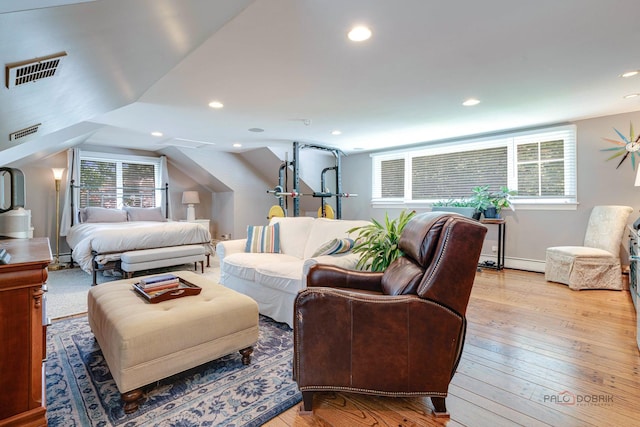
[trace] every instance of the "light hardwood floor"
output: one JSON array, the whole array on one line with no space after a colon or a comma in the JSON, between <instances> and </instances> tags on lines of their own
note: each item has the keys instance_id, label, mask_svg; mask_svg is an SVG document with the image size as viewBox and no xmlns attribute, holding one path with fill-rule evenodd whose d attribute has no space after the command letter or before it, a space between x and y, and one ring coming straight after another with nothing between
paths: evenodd
<instances>
[{"instance_id":1,"label":"light hardwood floor","mask_svg":"<svg viewBox=\"0 0 640 427\"><path fill-rule=\"evenodd\" d=\"M477 275L467 313L468 323L466 342L461 362L450 386L447 407L451 415L449 420L435 419L430 413L432 407L429 398L385 398L343 393L319 393L315 396L313 416L299 416L297 405L265 425L270 427L291 426L515 426L640 426L640 355L636 342L636 314L628 291L573 291L563 285L546 282L543 274L511 270L496 271L484 270Z\"/></svg>"}]
</instances>

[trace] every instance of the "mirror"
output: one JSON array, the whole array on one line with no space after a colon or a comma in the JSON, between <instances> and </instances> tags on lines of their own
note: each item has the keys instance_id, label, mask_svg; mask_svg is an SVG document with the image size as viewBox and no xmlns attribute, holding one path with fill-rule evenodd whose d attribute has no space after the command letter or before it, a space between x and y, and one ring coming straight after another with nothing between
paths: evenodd
<instances>
[{"instance_id":1,"label":"mirror","mask_svg":"<svg viewBox=\"0 0 640 427\"><path fill-rule=\"evenodd\" d=\"M25 192L24 177L23 173L19 169L2 167L0 170L0 214L19 207L24 207L24 196Z\"/></svg>"}]
</instances>

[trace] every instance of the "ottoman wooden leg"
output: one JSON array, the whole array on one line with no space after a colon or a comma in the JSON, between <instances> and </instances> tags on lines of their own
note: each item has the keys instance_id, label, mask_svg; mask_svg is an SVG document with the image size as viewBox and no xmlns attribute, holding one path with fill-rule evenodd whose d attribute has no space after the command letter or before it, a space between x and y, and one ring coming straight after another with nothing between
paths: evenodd
<instances>
[{"instance_id":1,"label":"ottoman wooden leg","mask_svg":"<svg viewBox=\"0 0 640 427\"><path fill-rule=\"evenodd\" d=\"M242 361L243 365L249 365L251 361L251 356L253 352L253 347L249 347L239 350L239 351L242 356Z\"/></svg>"},{"instance_id":2,"label":"ottoman wooden leg","mask_svg":"<svg viewBox=\"0 0 640 427\"><path fill-rule=\"evenodd\" d=\"M137 389L121 394L121 398L124 403L124 413L129 414L137 411L139 406L138 404L140 399L142 396L142 389Z\"/></svg>"}]
</instances>

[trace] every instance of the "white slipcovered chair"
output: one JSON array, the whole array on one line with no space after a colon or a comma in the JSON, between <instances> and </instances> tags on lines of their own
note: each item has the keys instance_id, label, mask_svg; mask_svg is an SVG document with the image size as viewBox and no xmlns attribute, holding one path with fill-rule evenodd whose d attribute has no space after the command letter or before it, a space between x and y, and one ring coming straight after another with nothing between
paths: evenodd
<instances>
[{"instance_id":1,"label":"white slipcovered chair","mask_svg":"<svg viewBox=\"0 0 640 427\"><path fill-rule=\"evenodd\" d=\"M629 215L633 209L627 206L595 206L592 211L588 223L583 246L562 246L546 248L545 280L566 284L573 290L588 289L606 289L619 290L623 289L621 268L619 255L620 247Z\"/></svg>"}]
</instances>

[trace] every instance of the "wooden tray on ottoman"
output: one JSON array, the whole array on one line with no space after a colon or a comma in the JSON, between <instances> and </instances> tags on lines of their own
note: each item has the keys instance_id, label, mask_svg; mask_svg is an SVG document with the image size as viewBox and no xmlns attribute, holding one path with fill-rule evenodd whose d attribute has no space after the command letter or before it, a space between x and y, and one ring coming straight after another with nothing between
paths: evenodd
<instances>
[{"instance_id":1,"label":"wooden tray on ottoman","mask_svg":"<svg viewBox=\"0 0 640 427\"><path fill-rule=\"evenodd\" d=\"M179 283L175 288L163 289L157 291L147 292L138 283L132 284L135 291L150 303L157 303L186 296L197 295L201 292L202 288L189 282L182 278L179 278Z\"/></svg>"}]
</instances>

